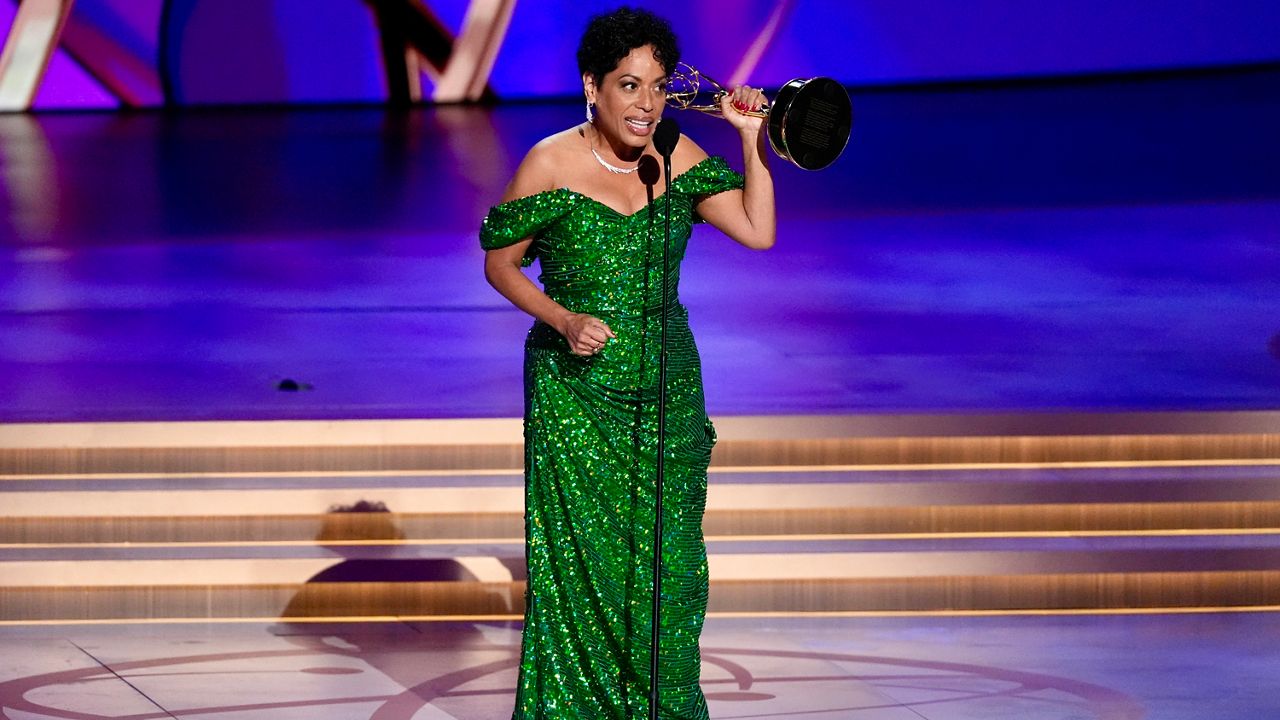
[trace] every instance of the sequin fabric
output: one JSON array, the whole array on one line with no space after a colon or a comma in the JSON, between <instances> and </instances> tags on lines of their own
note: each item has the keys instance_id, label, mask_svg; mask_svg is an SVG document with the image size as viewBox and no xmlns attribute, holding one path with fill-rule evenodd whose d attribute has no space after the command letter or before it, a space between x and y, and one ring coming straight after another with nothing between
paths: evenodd
<instances>
[{"instance_id":1,"label":"sequin fabric","mask_svg":"<svg viewBox=\"0 0 1280 720\"><path fill-rule=\"evenodd\" d=\"M535 237L525 262L538 258L544 292L565 307L602 318L618 336L590 359L570 354L566 341L546 324L534 323L525 343L526 538L529 585L514 720L640 720L648 717L655 478L663 217L671 213L670 287L673 301L668 316L667 438L664 492L662 610L660 621L660 717L666 720L707 719L707 705L699 685L699 638L706 611L708 588L706 552L701 526L706 496L706 473L715 436L705 411L700 362L684 309L678 302L679 269L696 216L693 204L707 195L742 187L743 179L720 158L712 156L672 180L671 189L633 215L624 215L589 197L567 189L547 191L492 207L481 228L481 247L492 249Z\"/></svg>"}]
</instances>

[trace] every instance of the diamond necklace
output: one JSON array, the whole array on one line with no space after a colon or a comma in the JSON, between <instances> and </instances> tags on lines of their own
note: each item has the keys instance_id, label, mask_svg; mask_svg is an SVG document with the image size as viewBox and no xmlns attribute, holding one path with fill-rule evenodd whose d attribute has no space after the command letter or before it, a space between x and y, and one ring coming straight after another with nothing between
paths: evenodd
<instances>
[{"instance_id":1,"label":"diamond necklace","mask_svg":"<svg viewBox=\"0 0 1280 720\"><path fill-rule=\"evenodd\" d=\"M617 174L629 174L634 172L638 169L638 165L631 168L624 168L616 166L608 162L598 153L594 147L593 140L590 145L591 152L598 162L606 169L612 173Z\"/></svg>"},{"instance_id":2,"label":"diamond necklace","mask_svg":"<svg viewBox=\"0 0 1280 720\"><path fill-rule=\"evenodd\" d=\"M638 168L638 166L630 168L623 168L613 165L608 162L592 147L591 152L599 163L610 172L617 174L629 174L635 172Z\"/></svg>"}]
</instances>

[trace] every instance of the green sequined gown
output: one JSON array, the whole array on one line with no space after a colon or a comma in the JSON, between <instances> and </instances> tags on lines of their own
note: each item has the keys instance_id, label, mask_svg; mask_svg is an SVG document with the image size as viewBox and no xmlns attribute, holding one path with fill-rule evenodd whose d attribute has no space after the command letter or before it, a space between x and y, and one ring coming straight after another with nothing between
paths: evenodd
<instances>
[{"instance_id":1,"label":"green sequined gown","mask_svg":"<svg viewBox=\"0 0 1280 720\"><path fill-rule=\"evenodd\" d=\"M519 720L640 720L647 717L650 660L652 571L663 216L671 212L670 288L675 300L679 268L696 217L693 207L702 197L743 186L742 178L720 158L712 156L673 179L670 191L633 215L622 214L589 197L567 189L547 191L497 205L486 217L481 232L482 247L493 250L534 236L526 263L539 259L544 292L571 311L589 313L605 321L617 336L590 359L570 354L566 341L549 326L535 322L525 344L526 533L529 586L514 719ZM664 492L663 599L660 634L660 717L670 720L707 719L707 705L699 686L699 636L705 615L708 587L706 554L701 527L706 495L706 472L715 435L705 411L699 359L683 306L673 301L668 321L667 444Z\"/></svg>"}]
</instances>

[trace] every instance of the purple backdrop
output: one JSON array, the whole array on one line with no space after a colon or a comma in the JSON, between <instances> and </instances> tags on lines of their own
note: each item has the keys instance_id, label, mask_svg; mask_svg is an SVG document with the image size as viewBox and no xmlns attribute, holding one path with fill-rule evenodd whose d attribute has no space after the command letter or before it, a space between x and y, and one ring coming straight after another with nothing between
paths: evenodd
<instances>
[{"instance_id":1,"label":"purple backdrop","mask_svg":"<svg viewBox=\"0 0 1280 720\"><path fill-rule=\"evenodd\" d=\"M636 3L673 19L690 62L725 80L744 67L751 83L774 88L797 76L829 75L851 85L1090 73L1280 61L1280 3L1264 0L1211 3L1204 0L1082 0L1028 3L1021 0L745 0L735 3L680 0L654 0ZM365 0L81 0L77 0L68 32L39 92L36 107L117 107L123 94L127 104L154 105L163 101L163 87L178 104L380 102L388 98L388 83L379 47L379 29ZM572 50L587 15L617 5L614 0L525 0L517 2L489 84L500 99L576 95L580 89ZM466 0L426 1L426 13L451 36L459 34L470 3ZM8 31L16 0L0 0L0 21ZM429 97L432 79L422 76Z\"/></svg>"}]
</instances>

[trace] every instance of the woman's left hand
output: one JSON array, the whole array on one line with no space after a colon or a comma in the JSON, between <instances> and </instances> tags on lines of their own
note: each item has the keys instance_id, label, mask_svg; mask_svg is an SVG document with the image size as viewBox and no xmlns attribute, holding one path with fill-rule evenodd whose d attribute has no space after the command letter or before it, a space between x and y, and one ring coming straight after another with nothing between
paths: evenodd
<instances>
[{"instance_id":1,"label":"woman's left hand","mask_svg":"<svg viewBox=\"0 0 1280 720\"><path fill-rule=\"evenodd\" d=\"M758 132L764 122L764 118L748 115L743 113L760 110L767 101L762 90L745 86L736 86L733 90L722 95L720 102L722 114L732 125L740 131Z\"/></svg>"}]
</instances>

